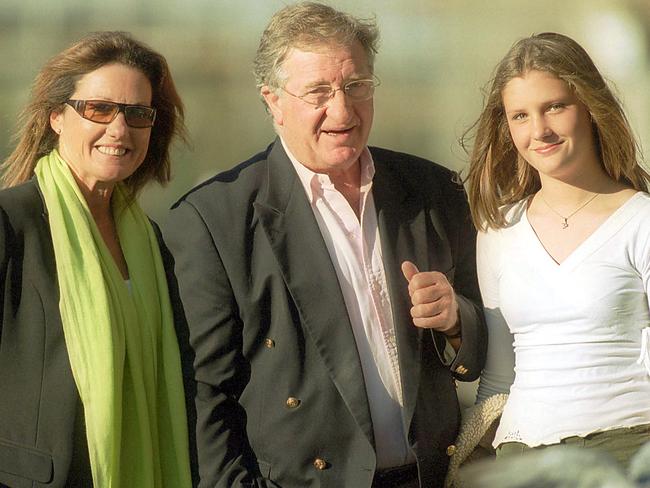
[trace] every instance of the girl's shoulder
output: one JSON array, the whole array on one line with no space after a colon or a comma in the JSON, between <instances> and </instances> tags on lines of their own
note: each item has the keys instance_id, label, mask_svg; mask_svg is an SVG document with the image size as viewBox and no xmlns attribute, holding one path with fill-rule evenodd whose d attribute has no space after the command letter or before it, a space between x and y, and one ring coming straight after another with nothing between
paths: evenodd
<instances>
[{"instance_id":1,"label":"girl's shoulder","mask_svg":"<svg viewBox=\"0 0 650 488\"><path fill-rule=\"evenodd\" d=\"M525 218L526 211L528 206L529 198L525 198L516 202L504 205L499 209L500 213L504 216L505 222L505 226L497 228L489 227L485 230L479 231L479 235L482 234L492 239L497 239L507 235L518 227Z\"/></svg>"}]
</instances>

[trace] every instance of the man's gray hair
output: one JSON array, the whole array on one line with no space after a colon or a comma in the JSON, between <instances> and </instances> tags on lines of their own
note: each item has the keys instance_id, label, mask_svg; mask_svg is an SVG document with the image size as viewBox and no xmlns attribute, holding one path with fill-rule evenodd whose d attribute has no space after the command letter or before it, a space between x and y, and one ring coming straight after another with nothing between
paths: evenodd
<instances>
[{"instance_id":1,"label":"man's gray hair","mask_svg":"<svg viewBox=\"0 0 650 488\"><path fill-rule=\"evenodd\" d=\"M258 89L266 85L273 89L281 88L285 80L282 74L282 64L291 48L309 49L331 44L346 46L350 46L357 40L365 51L370 69L374 68L374 57L377 51L379 32L374 19L360 19L323 4L315 2L301 2L283 8L274 14L262 35L254 62L254 73Z\"/></svg>"}]
</instances>

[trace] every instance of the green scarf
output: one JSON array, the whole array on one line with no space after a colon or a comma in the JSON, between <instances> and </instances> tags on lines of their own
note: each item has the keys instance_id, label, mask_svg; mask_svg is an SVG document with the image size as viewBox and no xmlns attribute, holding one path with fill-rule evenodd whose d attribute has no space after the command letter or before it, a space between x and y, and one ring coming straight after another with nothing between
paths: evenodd
<instances>
[{"instance_id":1,"label":"green scarf","mask_svg":"<svg viewBox=\"0 0 650 488\"><path fill-rule=\"evenodd\" d=\"M125 282L96 225L85 200L68 166L54 150L37 162L35 172L48 211L60 291L60 311L71 368L84 408L87 436L94 486L98 488L191 487L190 480L186 416L179 354L165 274L156 237L147 217L135 202L127 205L123 188L117 184L112 195L112 204L120 243L129 269L130 287Z\"/></svg>"}]
</instances>

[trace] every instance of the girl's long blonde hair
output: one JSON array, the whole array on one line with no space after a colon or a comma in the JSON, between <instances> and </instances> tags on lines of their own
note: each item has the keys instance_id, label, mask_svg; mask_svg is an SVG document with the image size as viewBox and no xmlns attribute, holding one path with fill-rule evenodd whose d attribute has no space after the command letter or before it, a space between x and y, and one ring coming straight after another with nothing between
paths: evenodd
<instances>
[{"instance_id":1,"label":"girl's long blonde hair","mask_svg":"<svg viewBox=\"0 0 650 488\"><path fill-rule=\"evenodd\" d=\"M461 140L462 147L468 147L470 138L474 138L473 147L470 154L470 169L467 177L469 202L473 221L477 229L501 228L506 225L503 207L516 202L540 190L540 181L537 171L528 164L517 151L510 136L502 99L502 91L510 80L533 70L548 72L565 81L574 91L591 115L594 138L601 164L608 175L616 181L622 182L638 190L647 191L649 176L640 164L640 150L620 103L612 92L585 50L571 38L557 33L542 33L517 41L497 66L485 98L485 106L478 120L466 131Z\"/></svg>"}]
</instances>

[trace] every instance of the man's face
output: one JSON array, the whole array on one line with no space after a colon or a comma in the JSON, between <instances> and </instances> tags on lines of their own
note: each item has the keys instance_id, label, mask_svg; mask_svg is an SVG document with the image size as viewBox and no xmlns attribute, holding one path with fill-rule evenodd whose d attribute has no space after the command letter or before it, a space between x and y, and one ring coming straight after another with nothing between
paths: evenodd
<instances>
[{"instance_id":1,"label":"man's face","mask_svg":"<svg viewBox=\"0 0 650 488\"><path fill-rule=\"evenodd\" d=\"M358 41L350 46L331 44L315 46L309 50L291 48L282 66L285 82L284 89L275 93L266 85L261 91L272 113L277 131L298 161L313 171L339 177L353 168L367 142L373 119L373 100L353 101L342 91L343 86L350 81L373 78L363 47ZM328 85L337 90L332 98L323 107L317 107L298 98L317 86Z\"/></svg>"}]
</instances>

